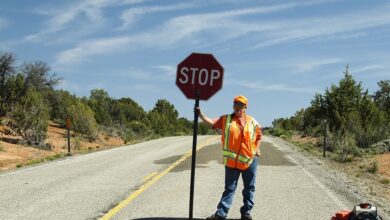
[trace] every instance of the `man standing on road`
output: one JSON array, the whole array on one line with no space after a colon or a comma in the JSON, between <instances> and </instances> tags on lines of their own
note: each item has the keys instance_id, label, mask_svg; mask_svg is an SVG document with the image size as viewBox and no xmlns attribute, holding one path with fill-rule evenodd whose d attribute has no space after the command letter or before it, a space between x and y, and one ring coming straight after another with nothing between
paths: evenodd
<instances>
[{"instance_id":1,"label":"man standing on road","mask_svg":"<svg viewBox=\"0 0 390 220\"><path fill-rule=\"evenodd\" d=\"M219 118L213 120L203 114L199 107L195 109L202 120L208 124L212 125L214 128L222 130L223 157L225 166L225 189L218 205L216 213L206 219L226 219L229 209L231 205L240 174L242 175L244 186L242 193L243 195L243 205L240 210L241 214L241 219L252 219L251 212L254 205L255 184L258 159L260 155L261 132L259 123L252 117L246 114L248 102L247 98L241 95L234 98L234 102L233 107L234 113L222 116Z\"/></svg>"}]
</instances>

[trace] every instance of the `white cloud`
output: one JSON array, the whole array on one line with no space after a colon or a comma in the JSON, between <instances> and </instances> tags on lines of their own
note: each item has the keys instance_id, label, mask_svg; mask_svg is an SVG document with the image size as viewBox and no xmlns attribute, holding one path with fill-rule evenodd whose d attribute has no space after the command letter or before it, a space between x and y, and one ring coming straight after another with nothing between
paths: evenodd
<instances>
[{"instance_id":1,"label":"white cloud","mask_svg":"<svg viewBox=\"0 0 390 220\"><path fill-rule=\"evenodd\" d=\"M101 82L97 82L92 84L84 85L86 84L81 84L73 82L66 80L62 80L60 84L57 86L59 89L63 89L69 91L73 92L71 93L80 94L89 95L90 91L94 89L99 88L103 89L107 87L106 86L105 84Z\"/></svg>"},{"instance_id":2,"label":"white cloud","mask_svg":"<svg viewBox=\"0 0 390 220\"><path fill-rule=\"evenodd\" d=\"M343 60L340 58L329 58L325 59L320 59L314 60L312 59L308 61L301 62L297 62L297 63L293 70L294 71L301 73L309 72L317 69L323 66L332 64L341 63Z\"/></svg>"},{"instance_id":3,"label":"white cloud","mask_svg":"<svg viewBox=\"0 0 390 220\"><path fill-rule=\"evenodd\" d=\"M135 79L149 81L155 79L155 77L153 75L142 70L139 70L131 69L127 75L130 76L130 77Z\"/></svg>"},{"instance_id":4,"label":"white cloud","mask_svg":"<svg viewBox=\"0 0 390 220\"><path fill-rule=\"evenodd\" d=\"M161 6L143 7L131 8L129 9L124 11L121 16L121 20L123 21L123 25L118 29L122 30L126 29L134 23L142 16L149 13L161 12L172 11L189 8L196 6L192 3L183 3L181 4L172 5L166 6Z\"/></svg>"},{"instance_id":5,"label":"white cloud","mask_svg":"<svg viewBox=\"0 0 390 220\"><path fill-rule=\"evenodd\" d=\"M58 57L58 61L64 64L70 64L87 58L94 55L111 53L119 49L129 51L139 48L145 49L152 48L166 48L179 47L184 43L188 46L189 43L195 46L210 46L242 37L250 33L252 38L262 42L250 48L253 49L303 40L314 40L324 38L336 38L343 35L354 37L365 35L362 31L370 28L379 26L390 25L390 16L387 9L383 7L379 9L357 13L346 14L325 18L320 18L289 20L279 20L248 22L243 20L241 16L247 16L259 14L264 14L283 11L297 7L313 4L319 2L306 2L304 3L290 3L271 6L251 8L210 13L194 14L174 17L165 22L159 27L137 34L130 36L126 35L103 39L94 40L82 43L71 49L63 51ZM331 60L326 63L316 63L309 65L299 67L303 71L308 71L319 66L337 62ZM78 59L68 59L68 57L75 57Z\"/></svg>"},{"instance_id":6,"label":"white cloud","mask_svg":"<svg viewBox=\"0 0 390 220\"><path fill-rule=\"evenodd\" d=\"M69 91L71 91L75 93L79 93L83 90L83 86L79 84L71 82L66 80L62 80L58 86L56 86L60 89L63 89Z\"/></svg>"},{"instance_id":7,"label":"white cloud","mask_svg":"<svg viewBox=\"0 0 390 220\"><path fill-rule=\"evenodd\" d=\"M137 84L131 87L135 88L134 89L142 91L150 92L152 91L156 91L156 85L148 84Z\"/></svg>"},{"instance_id":8,"label":"white cloud","mask_svg":"<svg viewBox=\"0 0 390 220\"><path fill-rule=\"evenodd\" d=\"M273 6L236 10L214 13L205 13L181 16L172 18L159 27L130 37L125 35L108 38L91 40L80 44L73 48L61 52L57 58L57 63L67 64L71 64L79 62L88 58L89 56L112 52L119 49L124 50L134 49L134 47L144 46L145 47L169 47L187 38L195 37L199 33L206 31L218 33L217 39L220 40L239 36L247 32L246 26L241 23L232 20L232 18L245 15L264 13L269 13L277 11L284 10L294 7L300 4L294 3ZM266 30L273 27L272 25L265 25L259 29Z\"/></svg>"},{"instance_id":9,"label":"white cloud","mask_svg":"<svg viewBox=\"0 0 390 220\"><path fill-rule=\"evenodd\" d=\"M25 37L25 41L42 42L49 40L55 40L60 36L56 36L57 32L64 31L73 25L72 29L78 31L73 31L72 36L68 35L69 37L73 37L79 33L86 35L94 31L102 25L105 21L103 10L108 7L112 7L122 5L134 4L146 1L147 0L84 0L68 6L58 5L54 8L48 9L38 9L36 10L38 14L44 15L49 17L43 30L34 34L29 35Z\"/></svg>"},{"instance_id":10,"label":"white cloud","mask_svg":"<svg viewBox=\"0 0 390 220\"><path fill-rule=\"evenodd\" d=\"M390 7L382 7L377 9L365 11L358 13L357 12L324 18L307 18L299 20L285 21L280 21L278 24L274 23L279 26L263 35L263 41L251 48L258 48L282 44L290 42L300 41L310 39L320 39L325 37L329 39L340 39L344 34L346 38L360 37L368 34L361 31L375 27L390 25L390 15L388 11ZM359 33L353 33L357 31Z\"/></svg>"},{"instance_id":11,"label":"white cloud","mask_svg":"<svg viewBox=\"0 0 390 220\"><path fill-rule=\"evenodd\" d=\"M90 56L100 54L104 54L111 51L116 51L125 50L123 46L128 44L134 41L133 39L129 37L124 36L122 37L110 38L104 39L90 40L92 41L85 42L74 48L61 52L57 57L57 64L73 64L81 62L86 60Z\"/></svg>"},{"instance_id":12,"label":"white cloud","mask_svg":"<svg viewBox=\"0 0 390 220\"><path fill-rule=\"evenodd\" d=\"M157 65L159 66L154 66L154 68L161 70L162 74L161 73L162 79L168 80L171 80L175 78L177 69L177 67L172 65Z\"/></svg>"},{"instance_id":13,"label":"white cloud","mask_svg":"<svg viewBox=\"0 0 390 220\"><path fill-rule=\"evenodd\" d=\"M315 88L303 87L302 86L296 87L291 86L283 84L274 84L266 83L259 81L247 81L232 79L226 79L224 83L227 85L231 85L238 86L249 89L253 90L262 91L280 91L285 92L304 93L308 93L313 94L316 90Z\"/></svg>"},{"instance_id":14,"label":"white cloud","mask_svg":"<svg viewBox=\"0 0 390 220\"><path fill-rule=\"evenodd\" d=\"M369 65L365 66L361 66L357 68L355 68L352 70L350 71L353 73L360 73L369 72L375 70L375 71L377 70L381 70L385 69L385 67L381 65Z\"/></svg>"}]
</instances>

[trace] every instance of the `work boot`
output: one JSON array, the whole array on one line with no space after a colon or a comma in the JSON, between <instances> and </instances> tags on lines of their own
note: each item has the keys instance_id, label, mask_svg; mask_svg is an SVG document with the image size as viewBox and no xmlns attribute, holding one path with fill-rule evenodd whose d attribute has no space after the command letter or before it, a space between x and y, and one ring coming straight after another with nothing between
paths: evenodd
<instances>
[{"instance_id":1,"label":"work boot","mask_svg":"<svg viewBox=\"0 0 390 220\"><path fill-rule=\"evenodd\" d=\"M247 213L241 216L241 220L253 220L253 219L250 213Z\"/></svg>"},{"instance_id":2,"label":"work boot","mask_svg":"<svg viewBox=\"0 0 390 220\"><path fill-rule=\"evenodd\" d=\"M225 220L227 219L216 214L214 214L210 216L205 219L214 220Z\"/></svg>"}]
</instances>

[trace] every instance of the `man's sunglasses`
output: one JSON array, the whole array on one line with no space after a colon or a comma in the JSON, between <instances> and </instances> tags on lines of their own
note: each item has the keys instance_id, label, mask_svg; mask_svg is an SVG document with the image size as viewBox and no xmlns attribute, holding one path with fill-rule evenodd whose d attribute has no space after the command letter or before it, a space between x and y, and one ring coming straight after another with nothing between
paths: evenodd
<instances>
[{"instance_id":1,"label":"man's sunglasses","mask_svg":"<svg viewBox=\"0 0 390 220\"><path fill-rule=\"evenodd\" d=\"M244 104L240 102L234 102L234 106L241 108L245 107L245 104Z\"/></svg>"}]
</instances>

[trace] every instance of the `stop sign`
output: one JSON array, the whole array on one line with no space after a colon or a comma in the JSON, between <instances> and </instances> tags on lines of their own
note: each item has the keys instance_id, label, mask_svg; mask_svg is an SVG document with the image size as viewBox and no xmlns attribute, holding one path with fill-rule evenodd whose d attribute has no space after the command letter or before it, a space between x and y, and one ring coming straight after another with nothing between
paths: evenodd
<instances>
[{"instance_id":1,"label":"stop sign","mask_svg":"<svg viewBox=\"0 0 390 220\"><path fill-rule=\"evenodd\" d=\"M196 99L196 92L199 91L199 100L207 100L219 90L222 88L223 74L223 68L215 58L212 54L192 53L178 65L177 70L176 84L188 99Z\"/></svg>"}]
</instances>

